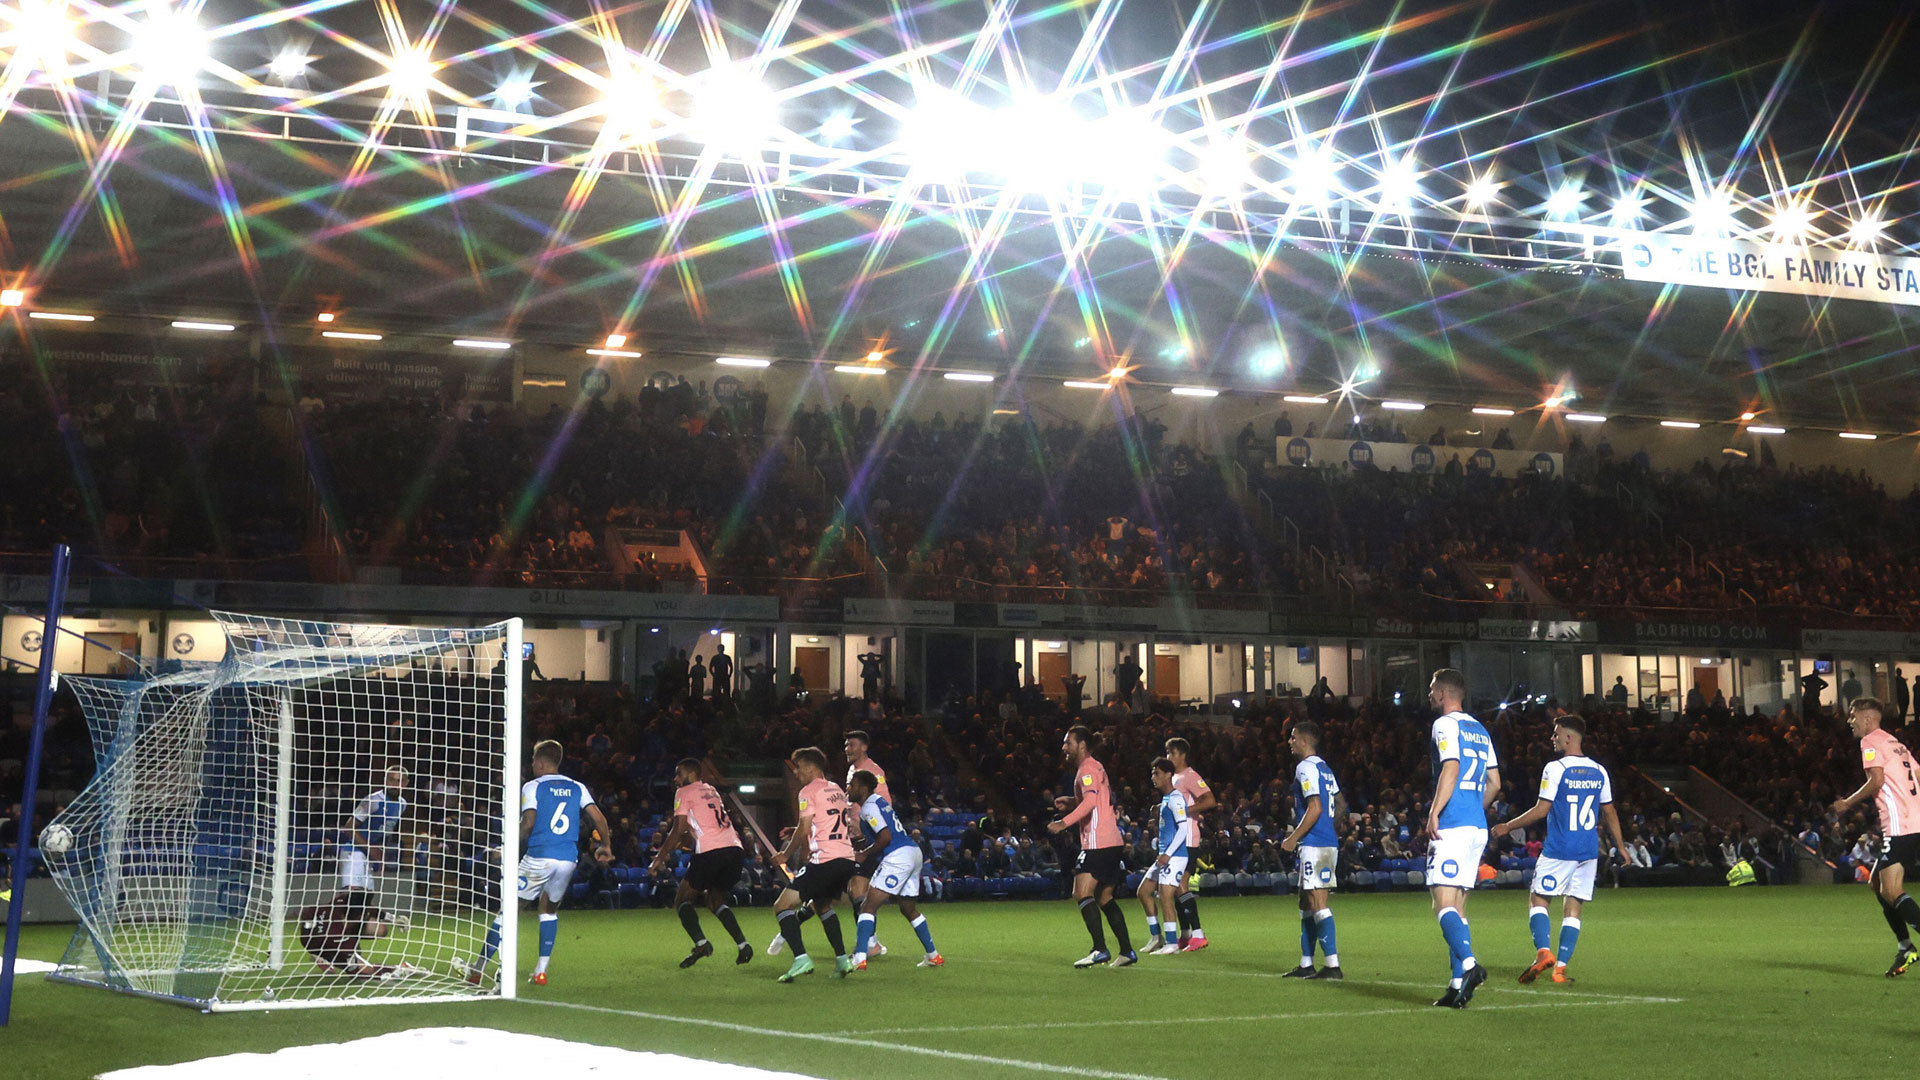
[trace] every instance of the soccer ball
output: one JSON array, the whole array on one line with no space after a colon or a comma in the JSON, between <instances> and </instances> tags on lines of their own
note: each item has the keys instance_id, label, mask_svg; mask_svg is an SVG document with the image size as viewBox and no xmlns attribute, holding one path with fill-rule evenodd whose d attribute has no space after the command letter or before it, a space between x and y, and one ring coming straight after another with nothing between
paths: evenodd
<instances>
[{"instance_id":1,"label":"soccer ball","mask_svg":"<svg viewBox=\"0 0 1920 1080\"><path fill-rule=\"evenodd\" d=\"M63 824L55 823L50 825L41 833L39 845L42 851L50 855L62 855L71 850L75 839L70 828Z\"/></svg>"},{"instance_id":2,"label":"soccer ball","mask_svg":"<svg viewBox=\"0 0 1920 1080\"><path fill-rule=\"evenodd\" d=\"M267 1002L272 1002L277 1000L277 995L274 989L270 987L265 989L261 992L260 999Z\"/></svg>"}]
</instances>

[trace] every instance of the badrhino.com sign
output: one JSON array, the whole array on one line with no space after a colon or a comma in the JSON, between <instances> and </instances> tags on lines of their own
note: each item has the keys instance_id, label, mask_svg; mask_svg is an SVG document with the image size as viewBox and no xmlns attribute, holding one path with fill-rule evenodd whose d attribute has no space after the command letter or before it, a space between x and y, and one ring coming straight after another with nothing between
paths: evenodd
<instances>
[{"instance_id":1,"label":"badrhino.com sign","mask_svg":"<svg viewBox=\"0 0 1920 1080\"><path fill-rule=\"evenodd\" d=\"M1633 233L1617 242L1623 274L1630 281L1862 300L1920 307L1920 258L1786 244L1763 244L1707 237Z\"/></svg>"}]
</instances>

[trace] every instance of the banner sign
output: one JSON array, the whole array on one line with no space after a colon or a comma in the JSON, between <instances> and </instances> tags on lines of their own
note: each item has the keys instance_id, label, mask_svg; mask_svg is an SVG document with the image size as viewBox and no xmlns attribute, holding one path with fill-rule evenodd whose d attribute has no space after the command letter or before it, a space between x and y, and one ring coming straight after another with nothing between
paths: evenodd
<instances>
[{"instance_id":1,"label":"banner sign","mask_svg":"<svg viewBox=\"0 0 1920 1080\"><path fill-rule=\"evenodd\" d=\"M475 358L359 349L289 346L283 350L288 366L297 374L300 394L325 398L376 401L418 399L506 402L513 400L513 362L503 355Z\"/></svg>"},{"instance_id":2,"label":"banner sign","mask_svg":"<svg viewBox=\"0 0 1920 1080\"><path fill-rule=\"evenodd\" d=\"M1799 633L1774 626L1734 623L1639 622L1603 624L1602 639L1611 643L1660 646L1726 648L1795 648L1799 643Z\"/></svg>"},{"instance_id":3,"label":"banner sign","mask_svg":"<svg viewBox=\"0 0 1920 1080\"><path fill-rule=\"evenodd\" d=\"M843 599L843 621L850 624L854 623L896 625L952 625L955 620L955 606L953 601L930 601L890 598L869 599Z\"/></svg>"},{"instance_id":4,"label":"banner sign","mask_svg":"<svg viewBox=\"0 0 1920 1080\"><path fill-rule=\"evenodd\" d=\"M1823 630L1810 629L1802 631L1802 647L1809 652L1851 652L1893 654L1903 656L1920 656L1920 633L1864 630Z\"/></svg>"},{"instance_id":5,"label":"banner sign","mask_svg":"<svg viewBox=\"0 0 1920 1080\"><path fill-rule=\"evenodd\" d=\"M1920 306L1920 258L1789 244L1767 244L1692 235L1633 233L1617 242L1623 273L1627 280L1677 285L1779 293Z\"/></svg>"},{"instance_id":6,"label":"banner sign","mask_svg":"<svg viewBox=\"0 0 1920 1080\"><path fill-rule=\"evenodd\" d=\"M1485 641L1590 643L1598 640L1598 626L1590 621L1508 620L1482 619L1478 621L1479 638Z\"/></svg>"},{"instance_id":7,"label":"banner sign","mask_svg":"<svg viewBox=\"0 0 1920 1080\"><path fill-rule=\"evenodd\" d=\"M1468 474L1510 477L1531 473L1554 477L1562 473L1563 455L1559 453L1479 448L1434 446L1424 443L1398 443L1293 437L1281 437L1276 440L1277 461L1297 467L1341 467L1422 474L1443 473L1454 460Z\"/></svg>"}]
</instances>

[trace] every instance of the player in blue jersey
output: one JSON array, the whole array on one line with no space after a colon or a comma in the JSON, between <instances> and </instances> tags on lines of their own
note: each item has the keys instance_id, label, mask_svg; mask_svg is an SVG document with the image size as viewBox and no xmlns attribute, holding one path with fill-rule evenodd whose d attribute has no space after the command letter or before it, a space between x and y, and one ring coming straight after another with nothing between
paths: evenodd
<instances>
[{"instance_id":1,"label":"player in blue jersey","mask_svg":"<svg viewBox=\"0 0 1920 1080\"><path fill-rule=\"evenodd\" d=\"M1329 894L1337 885L1338 837L1335 828L1337 817L1335 802L1341 790L1329 766L1318 754L1322 731L1313 720L1295 724L1289 737L1289 747L1298 759L1294 780L1297 824L1281 844L1282 851L1299 853L1299 890L1301 962L1283 978L1342 980L1343 974L1338 957L1334 918L1329 906ZM1313 962L1316 943L1324 955L1325 967L1316 972Z\"/></svg>"},{"instance_id":2,"label":"player in blue jersey","mask_svg":"<svg viewBox=\"0 0 1920 1080\"><path fill-rule=\"evenodd\" d=\"M1431 736L1436 785L1424 833L1430 844L1425 877L1451 961L1452 975L1447 991L1433 1004L1440 1007L1465 1008L1487 976L1475 957L1464 909L1468 892L1474 888L1488 836L1486 809L1501 789L1498 763L1491 739L1483 726L1464 710L1467 686L1463 673L1451 668L1437 670L1430 681L1429 702L1442 714L1432 723Z\"/></svg>"},{"instance_id":3,"label":"player in blue jersey","mask_svg":"<svg viewBox=\"0 0 1920 1080\"><path fill-rule=\"evenodd\" d=\"M388 843L398 838L397 826L405 814L408 804L404 796L409 780L408 770L398 764L385 769L382 788L366 795L356 804L343 828L339 852L340 885L342 889L373 890L373 874L383 860Z\"/></svg>"},{"instance_id":4,"label":"player in blue jersey","mask_svg":"<svg viewBox=\"0 0 1920 1080\"><path fill-rule=\"evenodd\" d=\"M613 861L607 822L585 785L560 773L565 751L559 742L546 739L533 748L530 771L535 778L522 785L520 833L522 857L518 865L518 897L523 901L539 900L539 955L531 983L544 986L547 982L547 970L557 938L557 906L564 897L576 865L582 836L581 822L584 817L593 826L593 855L602 865ZM503 926L497 918L486 936L481 954L468 964L468 982L478 984L498 947Z\"/></svg>"},{"instance_id":5,"label":"player in blue jersey","mask_svg":"<svg viewBox=\"0 0 1920 1080\"><path fill-rule=\"evenodd\" d=\"M1551 744L1562 756L1544 767L1536 805L1490 831L1494 839L1522 830L1544 819L1548 822L1547 837L1534 871L1530 902L1529 923L1537 959L1518 978L1526 985L1551 968L1556 984L1574 981L1566 971L1581 931L1583 904L1592 900L1600 847L1597 826L1603 821L1616 852L1626 852L1606 768L1583 754L1585 725L1577 715L1556 718ZM1550 923L1547 898L1562 897L1562 921L1557 953L1549 947Z\"/></svg>"},{"instance_id":6,"label":"player in blue jersey","mask_svg":"<svg viewBox=\"0 0 1920 1080\"><path fill-rule=\"evenodd\" d=\"M917 908L924 854L899 821L887 799L877 791L881 780L872 772L861 768L851 775L847 788L848 799L857 805L864 845L861 875L870 881L860 902L853 969L866 970L869 949L874 937L878 911L888 898L896 898L903 917L907 919L923 945L924 958L917 966L925 968L942 967L945 962L935 945L927 919Z\"/></svg>"},{"instance_id":7,"label":"player in blue jersey","mask_svg":"<svg viewBox=\"0 0 1920 1080\"><path fill-rule=\"evenodd\" d=\"M1143 876L1138 895L1146 911L1150 936L1158 930L1162 938L1157 947L1148 948L1142 955L1170 955L1184 951L1179 941L1180 922L1176 911L1177 897L1186 877L1191 854L1192 826L1189 815L1190 797L1180 790L1177 781L1179 770L1171 757L1160 757L1152 763L1152 780L1160 799L1155 811L1155 861Z\"/></svg>"}]
</instances>

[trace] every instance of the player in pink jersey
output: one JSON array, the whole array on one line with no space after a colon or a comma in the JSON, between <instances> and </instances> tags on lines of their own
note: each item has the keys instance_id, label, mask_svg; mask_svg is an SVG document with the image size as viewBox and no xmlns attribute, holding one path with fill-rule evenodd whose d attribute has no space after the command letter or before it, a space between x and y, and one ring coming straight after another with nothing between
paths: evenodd
<instances>
[{"instance_id":1,"label":"player in pink jersey","mask_svg":"<svg viewBox=\"0 0 1920 1080\"><path fill-rule=\"evenodd\" d=\"M1192 860L1198 861L1201 843L1200 814L1215 809L1218 805L1216 797L1206 782L1190 764L1190 746L1185 738L1173 737L1164 744L1167 755L1176 767L1175 788L1187 797L1190 830L1189 843ZM1175 903L1180 926L1180 944L1183 951L1192 952L1207 948L1207 938L1198 916L1197 895L1191 891L1187 879L1183 878L1177 888Z\"/></svg>"},{"instance_id":2,"label":"player in pink jersey","mask_svg":"<svg viewBox=\"0 0 1920 1080\"><path fill-rule=\"evenodd\" d=\"M679 918L695 946L680 965L684 969L715 952L701 930L696 904L704 902L736 943L736 965L749 963L753 952L727 902L744 869L745 851L718 790L701 779L702 767L698 759L687 758L676 765L673 825L652 861L651 872L657 880L671 855L690 840L694 853L676 892L675 905Z\"/></svg>"},{"instance_id":3,"label":"player in pink jersey","mask_svg":"<svg viewBox=\"0 0 1920 1080\"><path fill-rule=\"evenodd\" d=\"M815 969L805 949L798 910L803 902L813 908L836 956L834 975L844 978L853 968L832 902L844 892L856 869L850 830L858 826L844 790L826 779L827 755L817 747L806 747L792 754L791 764L802 787L798 798L798 819L783 849L775 855L774 864L787 867L804 842L810 851L808 861L776 901L775 909L783 939L795 954L791 968L777 980L787 984Z\"/></svg>"},{"instance_id":4,"label":"player in pink jersey","mask_svg":"<svg viewBox=\"0 0 1920 1080\"><path fill-rule=\"evenodd\" d=\"M1862 698L1853 701L1848 723L1860 742L1865 782L1858 790L1832 804L1832 813L1841 816L1860 803L1872 798L1878 810L1882 836L1881 849L1870 875L1885 918L1898 943L1895 960L1886 973L1891 978L1905 973L1919 958L1908 928L1920 928L1920 905L1905 890L1905 875L1910 871L1920 872L1920 770L1911 751L1897 738L1882 727L1882 706L1876 699Z\"/></svg>"},{"instance_id":5,"label":"player in pink jersey","mask_svg":"<svg viewBox=\"0 0 1920 1080\"><path fill-rule=\"evenodd\" d=\"M1048 831L1056 835L1078 824L1081 850L1075 865L1074 895L1093 943L1093 950L1073 966L1087 969L1103 962L1121 968L1137 962L1137 955L1131 947L1123 909L1114 899L1115 888L1124 878L1123 841L1116 822L1107 774L1102 764L1092 757L1092 732L1083 725L1073 725L1063 738L1063 753L1069 766L1075 768L1074 795L1055 799L1055 807L1066 815L1048 825ZM1103 912L1120 946L1117 954L1108 954L1101 918Z\"/></svg>"},{"instance_id":6,"label":"player in pink jersey","mask_svg":"<svg viewBox=\"0 0 1920 1080\"><path fill-rule=\"evenodd\" d=\"M855 730L847 733L844 740L844 755L849 764L847 784L851 785L853 776L860 771L868 771L878 780L877 794L891 805L891 797L884 770L869 756L870 741L866 731ZM846 898L856 911L865 903L870 886L870 880L856 863L855 875L848 884ZM766 948L769 955L780 955L785 947L785 936L778 932ZM869 943L869 956L878 957L887 955L887 947L878 941L877 931ZM801 907L797 916L803 924L812 914L811 908ZM858 804L854 805L854 818L858 819Z\"/></svg>"}]
</instances>

